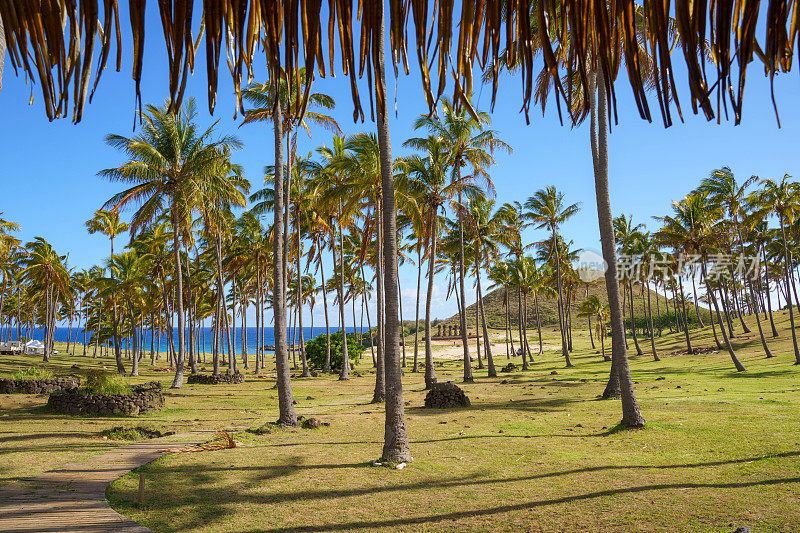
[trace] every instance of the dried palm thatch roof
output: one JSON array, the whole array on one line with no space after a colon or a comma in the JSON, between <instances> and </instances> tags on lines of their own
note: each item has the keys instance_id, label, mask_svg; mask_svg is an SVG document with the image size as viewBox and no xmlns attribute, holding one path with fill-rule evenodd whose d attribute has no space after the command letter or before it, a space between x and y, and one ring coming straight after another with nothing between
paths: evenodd
<instances>
[{"instance_id":1,"label":"dried palm thatch roof","mask_svg":"<svg viewBox=\"0 0 800 533\"><path fill-rule=\"evenodd\" d=\"M450 84L455 101L469 106L474 67L493 69L492 101L497 93L498 64L515 64L521 71L526 118L537 78L551 76L557 103L567 100L573 80L580 79L585 92L590 70L605 77L610 101L614 103L614 81L623 59L640 116L650 121L646 76L641 69L640 43L651 53L655 67L655 89L664 123L669 126L671 105L682 115L674 84L671 28L676 28L688 73L687 81L693 113L702 112L708 120L728 114L728 104L739 123L747 66L756 56L769 76L790 70L798 26L798 0L766 0L765 31L760 43L755 39L761 0L675 0L582 0L438 0L387 0L392 65L408 73L408 46L415 47L424 93L431 108ZM379 113L386 110L386 90L375 70L378 65L378 34L385 7L380 0L165 0L157 0L169 64L169 92L171 105L179 105L204 34L210 111L214 109L220 58L223 49L241 108L240 88L243 77L252 78L253 66L262 50L270 72L284 71L290 79L303 65L308 79L335 72L338 52L341 71L350 78L355 120L364 116L357 80L367 73L371 112L373 89ZM122 55L118 0L0 0L0 10L11 66L38 81L49 119L67 115L71 98L73 121L79 122L87 95L94 56L98 55L93 93L115 42L117 70ZM145 0L128 0L132 50L137 99L144 57ZM306 93L295 99L301 110L306 105L310 83L305 84ZM635 13L642 7L646 23L637 25ZM323 51L323 34L327 28L327 51ZM199 24L192 20L203 7ZM360 24L358 39L353 29Z\"/></svg>"}]
</instances>

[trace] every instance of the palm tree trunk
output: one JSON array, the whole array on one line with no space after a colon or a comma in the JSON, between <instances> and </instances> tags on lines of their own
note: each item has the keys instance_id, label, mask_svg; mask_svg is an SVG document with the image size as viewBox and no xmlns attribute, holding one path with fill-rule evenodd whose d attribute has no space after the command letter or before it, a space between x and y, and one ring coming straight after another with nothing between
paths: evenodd
<instances>
[{"instance_id":1,"label":"palm tree trunk","mask_svg":"<svg viewBox=\"0 0 800 533\"><path fill-rule=\"evenodd\" d=\"M746 370L736 355L731 344L722 319L714 290L710 283L706 273L705 261L702 264L702 274L705 279L707 293L710 297L718 320L720 324L720 329L727 349L737 371L741 372Z\"/></svg>"},{"instance_id":2,"label":"palm tree trunk","mask_svg":"<svg viewBox=\"0 0 800 533\"><path fill-rule=\"evenodd\" d=\"M651 302L651 298L649 286L649 281L646 277L645 281L646 285L647 299L647 314L648 318L649 334L651 345L652 353L655 361L661 361L659 356L656 349L654 339L654 329L653 324Z\"/></svg>"},{"instance_id":3,"label":"palm tree trunk","mask_svg":"<svg viewBox=\"0 0 800 533\"><path fill-rule=\"evenodd\" d=\"M729 311L729 304L727 296L727 291L723 289L723 284L721 281L718 286L718 289L720 293L720 298L721 306L725 317L726 325L727 323L730 338L736 338L733 330L733 326Z\"/></svg>"},{"instance_id":4,"label":"palm tree trunk","mask_svg":"<svg viewBox=\"0 0 800 533\"><path fill-rule=\"evenodd\" d=\"M541 356L543 352L543 341L541 327L541 319L540 308L538 302L538 293L534 291L534 301L536 317L539 349L538 355Z\"/></svg>"},{"instance_id":5,"label":"palm tree trunk","mask_svg":"<svg viewBox=\"0 0 800 533\"><path fill-rule=\"evenodd\" d=\"M458 273L460 308L459 313L463 351L463 382L470 382L474 381L471 368L468 344L468 336L466 312L464 273L464 238L463 217L460 211L456 215L458 223L459 238ZM456 180L460 183L461 179L460 160L457 160L455 164L457 176ZM458 204L460 210L463 207L461 190L459 187L458 196Z\"/></svg>"},{"instance_id":6,"label":"palm tree trunk","mask_svg":"<svg viewBox=\"0 0 800 533\"><path fill-rule=\"evenodd\" d=\"M606 94L605 79L597 83L598 89L597 100L599 104L595 104L594 92L590 91L591 122L598 127L591 127L591 135L597 137L593 145L597 147L597 165L595 165L595 180L597 208L603 255L608 267L605 273L605 279L608 295L612 328L612 373L616 373L622 400L622 424L631 427L643 426L645 422L636 400L624 342L624 330L617 277L617 266L614 233L611 210L608 180L608 166ZM606 390L613 389L614 381L610 380Z\"/></svg>"},{"instance_id":7,"label":"palm tree trunk","mask_svg":"<svg viewBox=\"0 0 800 533\"><path fill-rule=\"evenodd\" d=\"M130 308L130 316L132 331L132 349L132 367L131 376L139 376L139 363L138 365L139 357L139 349L138 336L135 325L135 317L132 308Z\"/></svg>"},{"instance_id":8,"label":"palm tree trunk","mask_svg":"<svg viewBox=\"0 0 800 533\"><path fill-rule=\"evenodd\" d=\"M734 303L734 310L739 320L742 327L744 333L747 334L751 332L750 328L747 325L744 321L743 316L743 310L739 303L739 297L737 292L734 274L732 266L729 267L730 271L732 286L732 293L731 298Z\"/></svg>"},{"instance_id":9,"label":"palm tree trunk","mask_svg":"<svg viewBox=\"0 0 800 533\"><path fill-rule=\"evenodd\" d=\"M682 278L679 272L678 274L679 286L680 290L682 309L682 318L685 335L687 346L688 353L691 354L693 351L691 344L690 337L688 329L688 316L686 308L686 300L683 288Z\"/></svg>"},{"instance_id":10,"label":"palm tree trunk","mask_svg":"<svg viewBox=\"0 0 800 533\"><path fill-rule=\"evenodd\" d=\"M386 336L386 312L385 305L389 290L385 290L385 278L384 273L385 262L383 244L384 240L394 240L390 238L384 239L383 231L384 227L382 199L378 198L376 202L376 216L377 220L376 229L376 243L377 247L376 254L376 268L377 284L376 288L377 298L377 332L378 336L376 366L376 379L372 403L382 403L385 398L385 362ZM391 291L396 293L396 284Z\"/></svg>"},{"instance_id":11,"label":"palm tree trunk","mask_svg":"<svg viewBox=\"0 0 800 533\"><path fill-rule=\"evenodd\" d=\"M791 332L794 352L796 360L795 364L800 366L800 352L798 349L798 345L796 333L793 307L791 297L791 291L789 287L790 279L790 272L789 267L790 261L790 257L787 245L787 239L783 217L779 217L779 222L783 240L784 266L787 289L787 304L789 311Z\"/></svg>"},{"instance_id":12,"label":"palm tree trunk","mask_svg":"<svg viewBox=\"0 0 800 533\"><path fill-rule=\"evenodd\" d=\"M752 315L755 315L761 343L767 358L775 357L774 356L766 342L759 314L757 307L754 307ZM746 276L744 276L745 283L750 292L753 302L757 302L757 296L752 284L752 281Z\"/></svg>"},{"instance_id":13,"label":"palm tree trunk","mask_svg":"<svg viewBox=\"0 0 800 533\"><path fill-rule=\"evenodd\" d=\"M337 278L337 292L340 323L340 329L342 337L343 360L341 365L339 380L348 380L350 371L348 345L347 344L347 337L345 325L344 298L344 288L343 244L342 229L340 226L339 231L339 241L340 261L338 274L336 274L337 250L334 242L333 253L334 273Z\"/></svg>"},{"instance_id":14,"label":"palm tree trunk","mask_svg":"<svg viewBox=\"0 0 800 533\"><path fill-rule=\"evenodd\" d=\"M523 297L523 328L524 336L523 334L524 344L524 352L530 360L532 364L534 361L529 345L527 333L527 322L528 314L527 295L527 291ZM522 357L525 357L524 353Z\"/></svg>"},{"instance_id":15,"label":"palm tree trunk","mask_svg":"<svg viewBox=\"0 0 800 533\"><path fill-rule=\"evenodd\" d=\"M634 310L634 292L631 279L628 280L629 290L629 299L630 311L631 327L632 337L636 349L637 355L643 355L643 352L640 347L638 343L636 330Z\"/></svg>"},{"instance_id":16,"label":"palm tree trunk","mask_svg":"<svg viewBox=\"0 0 800 533\"><path fill-rule=\"evenodd\" d=\"M517 290L518 310L518 329L520 348L519 352L522 358L522 369L527 370L528 368L524 334L524 324L523 305L521 288L518 284Z\"/></svg>"},{"instance_id":17,"label":"palm tree trunk","mask_svg":"<svg viewBox=\"0 0 800 533\"><path fill-rule=\"evenodd\" d=\"M298 338L302 370L301 377L312 377L307 363L304 341L302 314L304 300L302 290L302 279L301 262L302 246L299 218L299 213L296 213L297 253L296 267L297 267L297 287L298 327ZM312 335L313 338L313 330Z\"/></svg>"},{"instance_id":18,"label":"palm tree trunk","mask_svg":"<svg viewBox=\"0 0 800 533\"><path fill-rule=\"evenodd\" d=\"M437 251L438 231L438 206L434 206L431 218L431 243L428 251L429 259L425 313L425 388L429 389L435 384L437 380L432 358L431 327L431 312L435 267L435 259Z\"/></svg>"},{"instance_id":19,"label":"palm tree trunk","mask_svg":"<svg viewBox=\"0 0 800 533\"><path fill-rule=\"evenodd\" d=\"M401 367L405 369L407 361L406 352L405 333L403 315L402 298L401 285L400 287L399 275L398 278L398 283L397 287L399 308L400 330L401 329L400 337L402 352L402 360Z\"/></svg>"},{"instance_id":20,"label":"palm tree trunk","mask_svg":"<svg viewBox=\"0 0 800 533\"><path fill-rule=\"evenodd\" d=\"M385 94L382 107L378 96L378 121L377 126L380 151L383 200L383 234L390 237L384 239L383 248L385 270L384 275L386 306L385 318L386 322L385 355L386 392L385 407L385 430L382 460L396 463L412 461L405 424L402 379L398 346L399 329L398 316L398 269L396 213L391 147L388 126L388 117ZM379 8L380 24L378 36L378 49L376 78L382 82L381 86L385 88L385 55L383 2Z\"/></svg>"},{"instance_id":21,"label":"palm tree trunk","mask_svg":"<svg viewBox=\"0 0 800 533\"><path fill-rule=\"evenodd\" d=\"M262 318L261 291L261 273L259 256L256 257L256 273L255 324L256 332L255 363L254 374L260 374L260 366L261 358L263 357L261 349L262 344L261 339L261 330L260 326ZM205 340L203 339L204 352L205 350ZM203 335L205 335L205 329L203 329Z\"/></svg>"},{"instance_id":22,"label":"palm tree trunk","mask_svg":"<svg viewBox=\"0 0 800 533\"><path fill-rule=\"evenodd\" d=\"M504 301L505 325L504 329L506 350L507 355L507 359L510 360L510 353L513 348L513 338L510 334L510 331L508 291L507 285L504 284L503 291L504 289Z\"/></svg>"},{"instance_id":23,"label":"palm tree trunk","mask_svg":"<svg viewBox=\"0 0 800 533\"><path fill-rule=\"evenodd\" d=\"M176 199L173 199L173 204L171 208L171 213L173 232L173 255L175 271L176 288L175 295L177 322L178 346L176 362L176 373L173 381L172 388L182 388L183 382L185 350L184 352L184 313L183 290L183 278L180 254L180 227L178 222L177 207L174 203Z\"/></svg>"},{"instance_id":24,"label":"palm tree trunk","mask_svg":"<svg viewBox=\"0 0 800 533\"><path fill-rule=\"evenodd\" d=\"M189 301L187 307L190 315L188 332L189 342L188 358L191 374L196 374L198 370L193 344L194 336L193 317L192 310L193 308L191 294L192 296L191 269L189 263L189 257L187 253L187 293L189 296ZM196 260L199 264L199 255L196 253Z\"/></svg>"},{"instance_id":25,"label":"palm tree trunk","mask_svg":"<svg viewBox=\"0 0 800 533\"><path fill-rule=\"evenodd\" d=\"M418 279L416 295L415 324L414 344L414 348L412 372L416 374L419 370L418 363L418 344L419 322L419 309L420 299L421 281L423 265L422 252L422 246L421 239L417 246L418 256Z\"/></svg>"},{"instance_id":26,"label":"palm tree trunk","mask_svg":"<svg viewBox=\"0 0 800 533\"><path fill-rule=\"evenodd\" d=\"M280 101L273 106L273 117L275 148L273 249L273 288L274 334L279 411L278 424L290 426L297 426L290 374L288 364L286 310L286 284L285 274L288 267L284 239L284 206L283 137L283 127ZM277 77L274 73L269 77L277 83Z\"/></svg>"},{"instance_id":27,"label":"palm tree trunk","mask_svg":"<svg viewBox=\"0 0 800 533\"><path fill-rule=\"evenodd\" d=\"M566 340L564 307L563 302L562 284L560 260L555 228L552 228L552 243L556 266L557 303L559 324L562 346L562 354L565 359L567 367L572 367L572 365Z\"/></svg>"},{"instance_id":28,"label":"palm tree trunk","mask_svg":"<svg viewBox=\"0 0 800 533\"><path fill-rule=\"evenodd\" d=\"M693 275L692 278L693 292L694 298L694 302L696 313L697 319L698 317L698 322L701 328L705 327L699 309L699 303L697 295L695 278Z\"/></svg>"},{"instance_id":29,"label":"palm tree trunk","mask_svg":"<svg viewBox=\"0 0 800 533\"><path fill-rule=\"evenodd\" d=\"M482 323L482 329L485 342L485 347L488 369L488 377L496 377L497 374L493 359L493 355L491 349L489 336L487 327L480 280L480 271L478 268L477 283L478 300L477 305L480 309L480 315Z\"/></svg>"},{"instance_id":30,"label":"palm tree trunk","mask_svg":"<svg viewBox=\"0 0 800 533\"><path fill-rule=\"evenodd\" d=\"M368 327L368 332L370 340L370 350L373 367L376 367L377 364L375 352L375 346L374 337L372 333L371 320L368 304L367 298L367 294L366 290L362 292L362 298L363 306L366 310L367 321ZM364 268L364 264L362 261L360 265L360 270L362 279L366 279Z\"/></svg>"},{"instance_id":31,"label":"palm tree trunk","mask_svg":"<svg viewBox=\"0 0 800 533\"><path fill-rule=\"evenodd\" d=\"M480 311L478 301L479 296L476 287L475 321L476 339L476 348L478 363L478 369L482 369L484 367L481 355L481 340L479 315Z\"/></svg>"},{"instance_id":32,"label":"palm tree trunk","mask_svg":"<svg viewBox=\"0 0 800 533\"><path fill-rule=\"evenodd\" d=\"M331 369L330 352L330 327L328 309L327 291L324 273L324 266L322 262L322 258L323 256L321 248L318 243L317 249L319 254L320 273L321 273L323 299L324 305L324 310L326 333L326 357L322 372L329 373Z\"/></svg>"}]
</instances>

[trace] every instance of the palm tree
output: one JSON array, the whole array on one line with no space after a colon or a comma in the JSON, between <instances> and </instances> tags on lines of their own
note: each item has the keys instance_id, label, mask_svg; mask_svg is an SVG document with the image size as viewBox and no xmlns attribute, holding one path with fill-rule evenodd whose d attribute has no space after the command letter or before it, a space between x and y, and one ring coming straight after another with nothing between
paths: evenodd
<instances>
[{"instance_id":1,"label":"palm tree","mask_svg":"<svg viewBox=\"0 0 800 533\"><path fill-rule=\"evenodd\" d=\"M154 291L154 285L149 275L150 267L147 263L146 257L141 257L133 250L109 258L107 265L108 269L113 275L106 279L103 288L104 295L116 303L120 303L124 314L129 321L133 340L133 351L131 376L138 376L139 366L139 348L138 341L139 337L136 332L137 315L143 314L146 307L147 293ZM119 342L119 324L113 323L115 335L115 342Z\"/></svg>"},{"instance_id":2,"label":"palm tree","mask_svg":"<svg viewBox=\"0 0 800 533\"><path fill-rule=\"evenodd\" d=\"M383 234L387 236L383 245L384 266L386 335L385 342L385 430L382 460L394 463L412 461L405 425L405 420L402 385L402 372L400 364L399 343L400 326L398 318L399 304L397 239L395 195L393 175L391 146L388 124L388 108L385 91L386 84L385 61L385 18L383 1L372 7L376 12L373 19L377 21L377 28L374 66L375 70L377 111L377 128L379 141L383 198Z\"/></svg>"},{"instance_id":3,"label":"palm tree","mask_svg":"<svg viewBox=\"0 0 800 533\"><path fill-rule=\"evenodd\" d=\"M598 296L596 295L591 295L579 305L579 309L578 316L587 319L589 333L593 349L595 348L592 333L592 325L591 321L592 317L597 317L603 306Z\"/></svg>"},{"instance_id":4,"label":"palm tree","mask_svg":"<svg viewBox=\"0 0 800 533\"><path fill-rule=\"evenodd\" d=\"M399 164L408 177L410 193L418 198L426 234L422 237L425 242L425 254L428 260L425 314L425 383L426 389L431 387L437 380L433 363L431 337L431 314L435 267L441 230L440 212L445 204L453 201L461 194L472 196L480 193L477 178L473 175L463 176L459 175L457 179L448 179L448 170L451 153L441 137L430 136L423 138L411 138L403 144L420 150L422 154L409 156L402 159Z\"/></svg>"},{"instance_id":5,"label":"palm tree","mask_svg":"<svg viewBox=\"0 0 800 533\"><path fill-rule=\"evenodd\" d=\"M737 371L745 371L744 367L735 354L722 320L714 290L709 281L706 270L706 263L708 255L723 239L728 230L721 218L721 210L708 202L706 192L696 191L679 202L673 202L673 215L662 217L654 217L664 223L664 227L657 232L656 237L659 242L679 250L686 255L695 254L701 256L701 274L706 284L706 291L709 295L719 321L726 347Z\"/></svg>"},{"instance_id":6,"label":"palm tree","mask_svg":"<svg viewBox=\"0 0 800 533\"><path fill-rule=\"evenodd\" d=\"M557 231L560 226L580 210L580 203L566 205L564 194L551 185L534 193L524 204L525 211L524 216L540 229L547 229L551 234L551 241L552 247L549 253L554 255L553 260L556 266L556 279L558 302L559 325L561 334L562 346L562 353L565 358L567 368L572 366L568 349L565 328L565 312L562 285L561 262L559 255L557 243Z\"/></svg>"},{"instance_id":7,"label":"palm tree","mask_svg":"<svg viewBox=\"0 0 800 533\"><path fill-rule=\"evenodd\" d=\"M620 254L625 255L633 259L636 255L634 248L639 241L640 236L640 232L645 226L641 224L633 225L632 216L627 216L623 214L613 219L615 234L615 240ZM622 283L627 282L627 293L629 297L629 310L631 322L631 335L636 349L637 355L642 355L643 353L638 343L636 331L633 299L633 276L628 272L623 272ZM623 291L623 318L625 313L624 309L625 303L625 294Z\"/></svg>"},{"instance_id":8,"label":"palm tree","mask_svg":"<svg viewBox=\"0 0 800 533\"><path fill-rule=\"evenodd\" d=\"M511 285L511 277L509 263L501 260L496 260L490 269L489 274L489 279L494 283L488 290L499 288L503 288L503 303L505 318L505 326L504 328L507 359L510 358L509 346L511 349L513 353L513 341L510 332L509 309L509 297L508 290Z\"/></svg>"},{"instance_id":9,"label":"palm tree","mask_svg":"<svg viewBox=\"0 0 800 533\"><path fill-rule=\"evenodd\" d=\"M92 234L99 232L110 238L110 257L114 257L114 241L115 237L129 229L129 225L120 219L118 210L114 209L110 210L100 209L94 213L94 217L86 222L86 226L89 233ZM114 349L117 368L117 372L125 374L125 370L117 337L114 340ZM112 312L112 321L116 322L116 304L113 305Z\"/></svg>"},{"instance_id":10,"label":"palm tree","mask_svg":"<svg viewBox=\"0 0 800 533\"><path fill-rule=\"evenodd\" d=\"M502 217L497 212L493 212L494 202L481 195L470 198L468 206L467 216L469 227L469 240L474 252L474 263L477 295L476 308L480 316L487 360L489 377L496 377L496 373L487 326L480 278L483 267L490 264L491 258L497 256L498 248L496 242L500 232ZM476 333L479 338L482 333L478 331L479 323L476 319Z\"/></svg>"},{"instance_id":11,"label":"palm tree","mask_svg":"<svg viewBox=\"0 0 800 533\"><path fill-rule=\"evenodd\" d=\"M383 164L381 148L377 135L360 133L348 138L345 144L346 155L335 162L336 168L347 176L344 185L338 192L346 209L356 209L357 205L366 202L365 209L373 213L373 219L365 215L365 228L371 242L372 227L375 235L375 270L377 278L377 340L376 381L372 403L384 402L385 396L385 374L384 370L386 334L384 313L385 309L385 274L384 241L389 239L385 237L383 211L384 207L383 174ZM392 292L398 292L395 284ZM393 169L388 170L393 174Z\"/></svg>"},{"instance_id":12,"label":"palm tree","mask_svg":"<svg viewBox=\"0 0 800 533\"><path fill-rule=\"evenodd\" d=\"M48 362L53 351L54 333L58 307L70 288L70 273L66 263L66 256L57 254L50 243L40 237L36 237L33 241L26 244L25 249L25 255L22 260L23 269L20 273L22 281L29 284L32 294L38 295L37 301L43 299L43 323L45 328L44 357L44 362Z\"/></svg>"},{"instance_id":13,"label":"palm tree","mask_svg":"<svg viewBox=\"0 0 800 533\"><path fill-rule=\"evenodd\" d=\"M492 154L498 149L511 153L510 146L498 138L496 132L488 128L491 123L488 113L468 113L465 107L458 108L445 97L442 101L441 116L429 115L421 115L414 123L415 129L423 129L444 144L443 149L448 155L448 161L452 174L451 182L462 183L462 169L470 165L474 179L482 178L488 191L492 196L495 190L487 173L488 168L495 163ZM458 186L456 200L453 204L457 219L459 238L459 269L458 276L460 288L460 322L464 356L464 381L469 382L473 380L468 348L464 277L464 206L462 197L463 189ZM417 147L424 147L428 142L424 139L409 139L406 144Z\"/></svg>"},{"instance_id":14,"label":"palm tree","mask_svg":"<svg viewBox=\"0 0 800 533\"><path fill-rule=\"evenodd\" d=\"M347 156L345 146L347 141L342 137L335 135L333 139L332 147L322 146L318 150L324 161L316 175L318 183L327 191L320 196L320 204L324 206L322 210L330 214L330 223L326 225L329 235L339 312L339 319L342 336L343 361L339 376L339 380L348 380L350 369L348 345L345 324L344 297L344 275L343 260L337 264L337 255L343 259L343 229L351 225L353 214L354 202L344 202L347 176L342 170L342 160Z\"/></svg>"},{"instance_id":15,"label":"palm tree","mask_svg":"<svg viewBox=\"0 0 800 533\"><path fill-rule=\"evenodd\" d=\"M216 123L201 132L195 123L197 112L193 99L188 99L185 105L175 114L169 113L168 104L158 107L148 104L141 133L131 138L113 134L106 137L106 143L122 152L131 159L119 167L102 170L99 175L110 180L131 184L131 187L113 196L104 204L118 210L135 203L139 205L132 217L130 231L134 236L164 212L169 212L172 229L172 243L176 285L175 292L178 338L177 365L172 387L181 388L183 383L184 365L184 295L182 265L180 256L181 238L189 229L188 223L204 182L212 180L230 149L240 147L240 142L233 136L224 136L214 139Z\"/></svg>"},{"instance_id":16,"label":"palm tree","mask_svg":"<svg viewBox=\"0 0 800 533\"><path fill-rule=\"evenodd\" d=\"M724 210L729 219L741 253L743 253L744 244L741 225L744 205L746 201L746 189L757 181L759 177L753 176L739 185L730 167L725 166L711 172L709 176L702 180L699 190L707 192L710 201ZM744 333L750 333L750 329L744 321L742 315L738 314ZM732 265L730 271L733 276Z\"/></svg>"},{"instance_id":17,"label":"palm tree","mask_svg":"<svg viewBox=\"0 0 800 533\"><path fill-rule=\"evenodd\" d=\"M791 256L789 249L786 229L796 220L800 211L800 184L788 180L792 177L786 173L781 180L764 179L759 182L760 189L753 194L751 202L756 208L753 215L756 219L771 215L777 216L778 220L783 251L784 281L786 288L786 298L789 311L791 331L796 364L800 365L800 355L795 328L794 312L792 303L791 276L790 272Z\"/></svg>"},{"instance_id":18,"label":"palm tree","mask_svg":"<svg viewBox=\"0 0 800 533\"><path fill-rule=\"evenodd\" d=\"M284 284L281 288L283 301L273 303L277 315L285 314L289 258L289 219L292 202L292 181L297 141L297 129L303 129L310 136L311 126L315 125L336 133L341 131L334 118L323 111L335 108L335 99L323 93L312 92L309 80L303 67L299 68L288 76L286 71L279 67L271 73L268 83L251 85L242 91L242 97L255 107L245 111L243 124L272 120L275 133L275 174L276 202L275 217L282 216L280 244L280 253L274 259L274 268L281 267L283 271L279 281ZM289 393L283 392L281 402L283 406L281 418L296 426L296 420L289 413ZM286 347L282 332L275 338L277 358L282 359ZM278 151L283 156L282 141L286 139L286 162L285 173L283 158L279 164ZM281 210L277 207L279 195ZM298 243L300 240L300 232L298 227ZM301 275L299 267L296 275ZM285 323L285 315L280 320ZM289 380L284 376L281 380Z\"/></svg>"},{"instance_id":19,"label":"palm tree","mask_svg":"<svg viewBox=\"0 0 800 533\"><path fill-rule=\"evenodd\" d=\"M648 328L652 354L655 361L661 361L656 349L654 337L654 329L652 315L652 306L650 286L650 274L653 270L654 262L659 260L661 256L657 243L650 233L651 232L640 231L636 242L633 248L635 254L641 257L642 269L640 273L641 278L640 282L643 306L645 305L645 292L647 300L645 311L648 320L647 324Z\"/></svg>"}]
</instances>

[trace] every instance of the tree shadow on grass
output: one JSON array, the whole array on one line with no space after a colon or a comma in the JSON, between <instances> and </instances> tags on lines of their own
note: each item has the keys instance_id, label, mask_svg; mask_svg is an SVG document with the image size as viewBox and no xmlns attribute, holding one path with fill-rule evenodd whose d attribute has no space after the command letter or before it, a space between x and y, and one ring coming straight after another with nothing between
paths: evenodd
<instances>
[{"instance_id":1,"label":"tree shadow on grass","mask_svg":"<svg viewBox=\"0 0 800 533\"><path fill-rule=\"evenodd\" d=\"M307 490L266 493L255 493L248 491L257 483L275 479L303 470L326 470L332 468L361 468L364 463L312 465L302 464L300 456L288 457L282 464L259 467L188 465L173 466L156 463L146 467L149 473L175 476L187 479L203 496L204 505L198 510L200 515L180 524L180 528L207 527L215 520L224 520L227 505L253 504L258 506L294 503L309 503L315 500L326 500L420 490L457 490L462 487L531 482L543 479L605 471L628 470L665 470L689 468L702 468L740 464L772 459L789 459L800 457L800 451L789 451L769 455L695 463L656 465L607 465L546 472L532 475L503 478L486 478L480 473L440 481L428 479L410 483L363 486L347 488L315 488ZM785 477L743 482L717 483L690 482L658 483L616 488L550 499L534 500L517 504L466 510L434 515L377 520L305 525L268 529L258 529L258 531L327 531L368 530L391 527L416 526L450 520L487 516L520 510L605 497L654 491L681 489L735 489L791 483L800 483L800 477ZM214 472L233 471L250 472L253 476L223 487L202 487L217 481ZM166 498L151 502L148 506L153 517L169 516L175 503ZM118 504L132 506L133 494L118 493L114 498Z\"/></svg>"},{"instance_id":2,"label":"tree shadow on grass","mask_svg":"<svg viewBox=\"0 0 800 533\"><path fill-rule=\"evenodd\" d=\"M21 434L0 436L0 443L21 441L28 442L39 439L60 438L90 438L92 434L85 432L51 432L47 433Z\"/></svg>"}]
</instances>

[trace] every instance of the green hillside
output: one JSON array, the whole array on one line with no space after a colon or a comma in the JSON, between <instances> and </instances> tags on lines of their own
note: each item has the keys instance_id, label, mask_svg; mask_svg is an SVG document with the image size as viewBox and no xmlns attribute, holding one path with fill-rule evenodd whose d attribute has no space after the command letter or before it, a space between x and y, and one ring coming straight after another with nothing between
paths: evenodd
<instances>
[{"instance_id":1,"label":"green hillside","mask_svg":"<svg viewBox=\"0 0 800 533\"><path fill-rule=\"evenodd\" d=\"M505 324L505 308L503 304L503 289L496 289L484 295L484 303L487 324L492 328L502 329ZM604 277L602 277L594 282L583 284L576 292L574 300L570 302L572 313L573 322L585 320L577 317L579 305L590 295L597 295L605 306L608 300ZM664 327L666 327L667 301L669 306L669 314L674 318L674 310L672 300L667 298L663 293L658 294L651 289L650 296L653 317L656 322L658 314L663 317ZM554 324L558 322L557 307L557 298L540 298L539 302L542 324ZM644 313L647 303L646 291L643 299L640 285L634 285L634 314L638 325L643 325ZM509 290L509 316L511 323L515 325L518 319L518 303L516 291ZM528 326L535 326L535 311L533 298L528 296ZM467 320L470 327L475 328L475 304L467 306ZM696 313L693 305L687 309L690 323L696 322ZM441 321L446 325L453 325L458 323L458 314ZM701 306L700 311L703 316L703 320L707 321L710 315L709 311ZM626 297L625 317L629 316L629 301Z\"/></svg>"}]
</instances>

